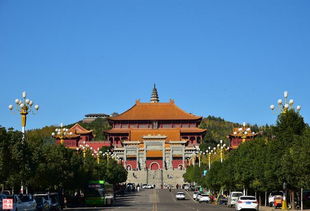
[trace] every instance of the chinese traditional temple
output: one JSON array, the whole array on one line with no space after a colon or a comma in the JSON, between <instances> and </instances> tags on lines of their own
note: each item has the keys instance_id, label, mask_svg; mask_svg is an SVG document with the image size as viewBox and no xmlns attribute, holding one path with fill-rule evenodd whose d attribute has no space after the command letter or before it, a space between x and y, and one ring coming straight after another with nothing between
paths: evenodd
<instances>
[{"instance_id":1,"label":"chinese traditional temple","mask_svg":"<svg viewBox=\"0 0 310 211\"><path fill-rule=\"evenodd\" d=\"M253 132L252 132L250 127L246 127L246 125L247 124L243 123L243 126L239 128L234 128L233 131L228 137L230 141L230 148L233 149L237 149L241 143L245 143L244 142L253 140L257 135L257 133Z\"/></svg>"},{"instance_id":2,"label":"chinese traditional temple","mask_svg":"<svg viewBox=\"0 0 310 211\"><path fill-rule=\"evenodd\" d=\"M150 102L145 103L138 100L131 108L117 116L108 118L113 129L106 131L107 139L111 144L113 148L113 153L123 160L123 163L127 170L154 170L185 169L192 154L198 149L206 130L197 128L203 118L184 111L177 106L173 100L164 103L160 103L156 87L154 86Z\"/></svg>"},{"instance_id":3,"label":"chinese traditional temple","mask_svg":"<svg viewBox=\"0 0 310 211\"><path fill-rule=\"evenodd\" d=\"M94 137L93 132L92 130L88 130L81 126L81 125L77 123L69 129L63 128L64 127L59 128L53 136L56 140L57 145L58 144L62 143L68 148L75 149L79 147L81 145L87 145L92 148L97 150L101 148L103 146L110 146L110 143L109 143L105 141L93 141Z\"/></svg>"}]
</instances>

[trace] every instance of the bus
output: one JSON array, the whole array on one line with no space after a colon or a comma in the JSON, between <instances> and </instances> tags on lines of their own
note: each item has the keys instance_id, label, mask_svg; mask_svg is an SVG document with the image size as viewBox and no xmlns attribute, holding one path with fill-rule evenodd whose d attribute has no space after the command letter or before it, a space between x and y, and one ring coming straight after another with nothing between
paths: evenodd
<instances>
[{"instance_id":1,"label":"bus","mask_svg":"<svg viewBox=\"0 0 310 211\"><path fill-rule=\"evenodd\" d=\"M113 196L114 194L113 189L113 185L112 185L108 183L103 180L93 180L88 182L88 186L86 188L84 192L85 201L85 205L90 206L102 206L106 205L106 200L107 196Z\"/></svg>"}]
</instances>

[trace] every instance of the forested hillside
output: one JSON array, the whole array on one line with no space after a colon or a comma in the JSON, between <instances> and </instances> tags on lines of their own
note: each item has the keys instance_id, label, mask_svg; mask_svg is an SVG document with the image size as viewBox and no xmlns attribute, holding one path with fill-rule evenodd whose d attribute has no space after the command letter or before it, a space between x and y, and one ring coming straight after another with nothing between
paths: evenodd
<instances>
[{"instance_id":1,"label":"forested hillside","mask_svg":"<svg viewBox=\"0 0 310 211\"><path fill-rule=\"evenodd\" d=\"M215 145L219 143L220 139L224 141L224 143L228 144L228 140L227 136L232 133L233 128L242 126L241 124L225 121L223 118L211 116L207 116L209 117L203 119L199 127L203 129L207 129L207 132L200 147L201 150L204 151L206 150L208 146L214 147ZM256 132L260 131L257 125L250 125L252 131Z\"/></svg>"}]
</instances>

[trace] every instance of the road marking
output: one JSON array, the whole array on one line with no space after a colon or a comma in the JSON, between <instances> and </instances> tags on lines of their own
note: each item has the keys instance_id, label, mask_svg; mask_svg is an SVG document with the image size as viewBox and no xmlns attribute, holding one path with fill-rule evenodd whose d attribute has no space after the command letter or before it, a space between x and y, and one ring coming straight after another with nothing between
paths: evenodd
<instances>
[{"instance_id":1,"label":"road marking","mask_svg":"<svg viewBox=\"0 0 310 211\"><path fill-rule=\"evenodd\" d=\"M153 191L153 204L152 211L157 211L157 194L155 188Z\"/></svg>"},{"instance_id":2,"label":"road marking","mask_svg":"<svg viewBox=\"0 0 310 211\"><path fill-rule=\"evenodd\" d=\"M190 195L188 191L186 191L187 195L195 202L198 202L196 201L195 201L191 195Z\"/></svg>"}]
</instances>

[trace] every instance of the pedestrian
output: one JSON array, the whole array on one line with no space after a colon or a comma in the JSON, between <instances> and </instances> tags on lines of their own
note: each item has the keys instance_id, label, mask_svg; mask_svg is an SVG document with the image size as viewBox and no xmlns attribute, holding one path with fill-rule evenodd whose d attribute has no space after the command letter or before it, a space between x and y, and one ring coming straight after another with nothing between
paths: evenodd
<instances>
[{"instance_id":1,"label":"pedestrian","mask_svg":"<svg viewBox=\"0 0 310 211\"><path fill-rule=\"evenodd\" d=\"M178 183L176 186L176 189L180 188L179 187Z\"/></svg>"}]
</instances>

